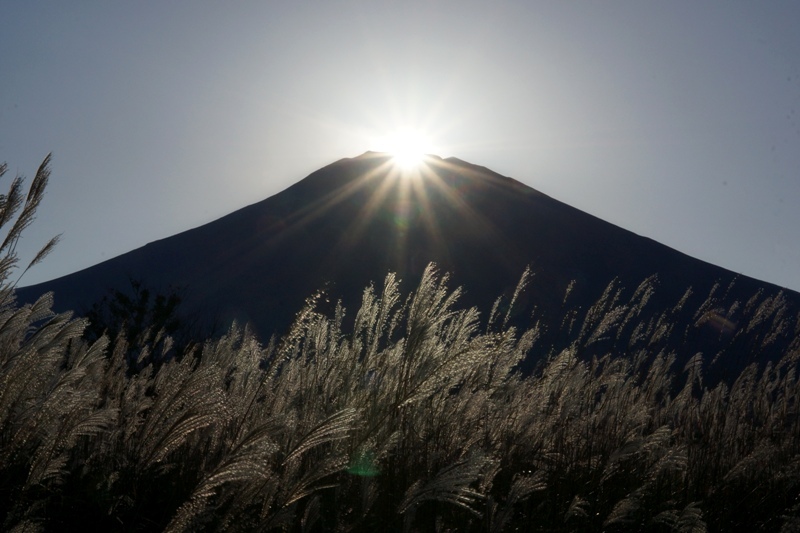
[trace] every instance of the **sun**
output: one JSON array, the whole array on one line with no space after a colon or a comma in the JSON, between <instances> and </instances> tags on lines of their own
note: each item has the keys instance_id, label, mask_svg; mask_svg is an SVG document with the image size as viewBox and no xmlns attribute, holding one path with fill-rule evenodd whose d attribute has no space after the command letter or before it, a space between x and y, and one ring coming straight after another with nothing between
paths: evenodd
<instances>
[{"instance_id":1,"label":"sun","mask_svg":"<svg viewBox=\"0 0 800 533\"><path fill-rule=\"evenodd\" d=\"M411 129L400 129L381 139L379 150L392 154L394 163L403 170L411 170L417 168L423 163L426 154L431 151L431 142L427 135L420 131Z\"/></svg>"}]
</instances>

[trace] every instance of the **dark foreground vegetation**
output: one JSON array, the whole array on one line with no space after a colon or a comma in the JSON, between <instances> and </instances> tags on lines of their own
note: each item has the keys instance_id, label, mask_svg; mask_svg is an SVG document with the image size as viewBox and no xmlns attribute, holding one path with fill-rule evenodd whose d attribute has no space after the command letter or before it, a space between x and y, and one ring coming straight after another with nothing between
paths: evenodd
<instances>
[{"instance_id":1,"label":"dark foreground vegetation","mask_svg":"<svg viewBox=\"0 0 800 533\"><path fill-rule=\"evenodd\" d=\"M50 313L51 296L18 308L8 279L14 248L4 248L0 313L0 529L20 531L257 531L779 531L800 529L800 403L798 319L781 313L779 297L752 301L736 328L743 336L756 334L773 361L747 366L733 382L705 383L703 356L658 350L662 337L671 333L667 310L662 321L636 321L651 286L645 282L629 303L603 301L566 327L575 340L563 350L537 344L541 324L523 332L507 326L514 298L480 318L478 310L458 308L458 293L430 266L413 294L403 298L391 274L380 290L366 289L351 331L342 331L344 309L323 315L311 299L288 334L264 346L239 326L176 357L152 353L174 354L169 339L151 331L142 347L120 335L112 346L104 335L92 343L83 338L88 321ZM588 349L610 338L627 350L587 358ZM518 364L532 353L544 361L530 375L519 371ZM778 334L795 340L780 347L773 342ZM707 310L699 309L697 328L707 322Z\"/></svg>"}]
</instances>

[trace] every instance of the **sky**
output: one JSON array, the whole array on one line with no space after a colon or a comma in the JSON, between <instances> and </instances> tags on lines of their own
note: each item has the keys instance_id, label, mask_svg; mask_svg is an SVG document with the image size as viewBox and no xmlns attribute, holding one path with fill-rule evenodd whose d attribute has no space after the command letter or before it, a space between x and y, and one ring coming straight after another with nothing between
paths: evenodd
<instances>
[{"instance_id":1,"label":"sky","mask_svg":"<svg viewBox=\"0 0 800 533\"><path fill-rule=\"evenodd\" d=\"M0 0L0 159L10 167L0 186L4 190L16 174L32 178L45 155L53 153L51 182L37 219L18 248L23 262L56 233L64 237L47 260L24 275L21 286L65 275L212 220L277 193L330 162L383 148L384 139L400 129L423 133L431 152L485 166L586 212L698 258L759 279L800 291L800 3L793 1L541 1L267 2L141 1L137 2Z\"/></svg>"}]
</instances>

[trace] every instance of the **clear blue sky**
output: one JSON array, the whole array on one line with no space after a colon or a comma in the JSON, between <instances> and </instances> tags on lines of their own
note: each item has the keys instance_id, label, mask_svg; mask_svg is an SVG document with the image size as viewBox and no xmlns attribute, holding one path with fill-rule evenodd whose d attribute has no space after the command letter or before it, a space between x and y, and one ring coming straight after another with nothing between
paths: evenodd
<instances>
[{"instance_id":1,"label":"clear blue sky","mask_svg":"<svg viewBox=\"0 0 800 533\"><path fill-rule=\"evenodd\" d=\"M330 162L375 148L376 139L401 126L426 130L436 153L483 165L620 226L726 268L798 290L800 285L800 8L798 1L520 2L263 2L140 2L3 0L0 4L0 161L30 178L46 153L54 153L52 183L38 219L26 236L22 252L27 254L60 231L64 240L46 262L26 275L23 285L63 275L206 222L274 194Z\"/></svg>"}]
</instances>

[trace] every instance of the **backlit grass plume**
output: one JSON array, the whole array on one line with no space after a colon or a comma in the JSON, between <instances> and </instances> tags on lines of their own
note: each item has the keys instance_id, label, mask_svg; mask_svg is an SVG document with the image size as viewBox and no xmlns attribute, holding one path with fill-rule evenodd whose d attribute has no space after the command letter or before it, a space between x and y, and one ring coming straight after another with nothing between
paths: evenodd
<instances>
[{"instance_id":1,"label":"backlit grass plume","mask_svg":"<svg viewBox=\"0 0 800 533\"><path fill-rule=\"evenodd\" d=\"M696 311L693 325L678 326L673 319L691 292L675 296L675 306L641 318L656 288L655 279L644 280L626 302L615 282L588 310L571 309L567 293L563 318L545 325L534 315L526 331L509 327L509 317L521 291L535 288L535 279L526 272L512 298L488 311L459 307L460 292L430 264L414 290L405 295L396 276L389 273L380 287L367 286L350 328L343 328L348 311L339 304L330 315L320 312L311 297L287 334L264 345L245 327L234 324L227 333L173 358L149 357L149 350L170 342L137 347L142 368L129 373L130 340L121 334L111 346L105 336L90 344L80 338L87 322L51 312L52 295L17 308L8 276L19 231L13 230L2 265L4 303L0 308L0 524L4 530L97 531L669 531L792 530L800 524L800 383L798 376L800 321L788 313L781 295L756 295L749 301L723 310L714 290ZM738 326L716 353L698 354L690 343L666 349L664 339L685 338L712 319L721 329L735 315ZM757 359L731 381L706 382L707 368L745 345ZM26 204L16 184L0 203L0 222L17 227L8 214ZM559 345L541 345L542 329L560 329ZM532 373L522 372L520 363L534 355L543 361ZM760 363L766 350L779 355ZM41 196L44 178L31 193Z\"/></svg>"}]
</instances>

